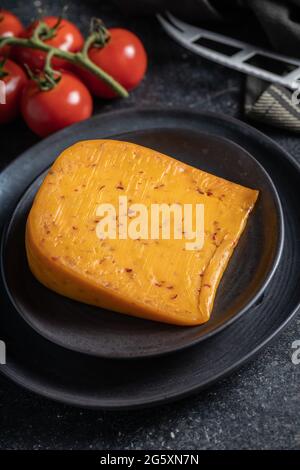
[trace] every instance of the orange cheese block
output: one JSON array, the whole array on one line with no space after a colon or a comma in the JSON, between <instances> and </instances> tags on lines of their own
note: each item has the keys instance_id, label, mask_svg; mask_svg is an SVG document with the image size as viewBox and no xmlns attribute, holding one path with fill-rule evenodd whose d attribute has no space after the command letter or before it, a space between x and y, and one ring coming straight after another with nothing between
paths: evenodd
<instances>
[{"instance_id":1,"label":"orange cheese block","mask_svg":"<svg viewBox=\"0 0 300 470\"><path fill-rule=\"evenodd\" d=\"M130 143L108 140L81 141L67 149L57 158L37 193L27 221L26 234L26 247L28 260L32 273L44 285L60 294L76 300L133 316L179 325L197 325L207 321L212 311L215 295L222 276L258 196L258 191L244 187L207 173L152 150ZM204 243L201 249L195 243L195 249L188 248L187 243L193 243L183 231L175 236L175 219L171 220L169 240L160 235L166 220L162 218L158 229L160 236L150 236L138 224L130 229L134 236L128 237L130 225L137 221L138 212L132 210L133 204L142 204L150 212L153 204L184 205L204 205ZM115 238L107 237L99 225L105 214L98 210L100 204L110 204L116 208L116 214L112 218L115 224ZM191 219L193 224L197 221L194 209ZM123 214L122 209L125 198L127 203Z\"/></svg>"}]
</instances>

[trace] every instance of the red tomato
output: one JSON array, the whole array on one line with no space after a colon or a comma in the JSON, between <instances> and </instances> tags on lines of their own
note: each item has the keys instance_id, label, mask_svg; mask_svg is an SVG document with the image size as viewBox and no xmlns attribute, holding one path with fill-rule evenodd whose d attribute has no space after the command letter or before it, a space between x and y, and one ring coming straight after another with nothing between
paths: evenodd
<instances>
[{"instance_id":1,"label":"red tomato","mask_svg":"<svg viewBox=\"0 0 300 470\"><path fill-rule=\"evenodd\" d=\"M10 12L6 10L0 9L0 37L5 37L18 36L22 34L24 30L23 26L19 19L15 15ZM7 55L10 47L6 46L0 50L2 55Z\"/></svg>"},{"instance_id":2,"label":"red tomato","mask_svg":"<svg viewBox=\"0 0 300 470\"><path fill-rule=\"evenodd\" d=\"M4 81L5 85L5 94L6 104L0 104L0 124L9 122L15 118L19 114L20 108L20 104L22 91L27 82L27 78L23 70L15 63L11 60L7 59L1 71L8 73L2 78L0 73L0 79Z\"/></svg>"},{"instance_id":3,"label":"red tomato","mask_svg":"<svg viewBox=\"0 0 300 470\"><path fill-rule=\"evenodd\" d=\"M83 47L84 39L78 28L72 23L67 20L62 19L53 38L44 41L45 43L63 50L71 52L77 52ZM42 70L45 62L46 53L37 49L15 47L15 57L18 62L24 65L25 64L33 71ZM54 57L51 62L52 66L55 68L66 68L69 64L67 61ZM40 19L51 28L55 26L59 20L59 18L50 16ZM22 37L30 37L38 23L36 20L22 35Z\"/></svg>"},{"instance_id":4,"label":"red tomato","mask_svg":"<svg viewBox=\"0 0 300 470\"><path fill-rule=\"evenodd\" d=\"M84 120L90 117L92 113L93 105L92 98L89 91L83 83L76 77L68 72L62 72L60 80L55 87L48 91L41 91L38 84L32 80L29 81L23 92L21 103L21 108L24 119L32 131L42 137L46 136L74 123Z\"/></svg>"},{"instance_id":5,"label":"red tomato","mask_svg":"<svg viewBox=\"0 0 300 470\"><path fill-rule=\"evenodd\" d=\"M147 66L147 56L142 43L136 35L127 30L118 28L113 28L108 30L110 34L110 40L104 48L91 47L89 51L89 56L92 61L119 82L123 87L129 91L136 87L140 82L145 74ZM93 94L100 97L107 98L112 98L118 95L99 79L82 68L80 74Z\"/></svg>"}]
</instances>

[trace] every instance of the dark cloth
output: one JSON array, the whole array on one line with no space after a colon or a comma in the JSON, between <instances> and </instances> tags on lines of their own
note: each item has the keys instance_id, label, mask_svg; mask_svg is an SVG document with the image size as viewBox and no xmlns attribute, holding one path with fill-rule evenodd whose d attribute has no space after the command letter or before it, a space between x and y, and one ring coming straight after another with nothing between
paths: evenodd
<instances>
[{"instance_id":1,"label":"dark cloth","mask_svg":"<svg viewBox=\"0 0 300 470\"><path fill-rule=\"evenodd\" d=\"M235 37L259 46L268 48L285 55L300 58L300 0L164 0L116 0L117 4L128 13L139 15L153 14L159 11L169 10L177 16L193 24L197 24L230 36ZM281 86L267 83L252 77L247 77L246 84L244 106L245 114L247 118L300 133L300 107L291 102L292 92Z\"/></svg>"},{"instance_id":2,"label":"dark cloth","mask_svg":"<svg viewBox=\"0 0 300 470\"><path fill-rule=\"evenodd\" d=\"M280 128L288 130L293 132L300 133L300 106L292 102L293 91L291 91L282 86L268 83L253 77L247 77L244 107L246 117L251 120L260 122ZM295 97L298 104L300 93L297 92Z\"/></svg>"},{"instance_id":3,"label":"dark cloth","mask_svg":"<svg viewBox=\"0 0 300 470\"><path fill-rule=\"evenodd\" d=\"M233 34L237 31L247 31L249 42L256 42L258 33L260 37L267 40L268 46L281 53L292 56L300 57L300 0L183 0L114 0L128 14L142 15L153 14L159 11L169 10L175 14L195 24L201 24L210 27L222 29L227 26Z\"/></svg>"}]
</instances>

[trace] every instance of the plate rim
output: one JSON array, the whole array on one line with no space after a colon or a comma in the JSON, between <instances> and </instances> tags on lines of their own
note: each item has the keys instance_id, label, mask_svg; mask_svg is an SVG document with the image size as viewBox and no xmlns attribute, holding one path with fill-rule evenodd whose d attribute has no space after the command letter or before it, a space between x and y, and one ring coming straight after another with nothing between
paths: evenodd
<instances>
[{"instance_id":1,"label":"plate rim","mask_svg":"<svg viewBox=\"0 0 300 470\"><path fill-rule=\"evenodd\" d=\"M71 398L69 394L63 394L60 390L56 389L54 393L50 392L41 385L37 386L33 385L32 376L27 374L27 380L20 374L16 373L14 367L4 366L0 367L0 372L5 376L24 388L39 395L57 402L85 408L114 410L140 408L148 407L170 402L177 400L198 392L214 383L243 365L251 359L281 332L285 329L295 316L300 308L300 302L298 302L294 308L288 313L286 318L271 335L266 335L265 339L257 345L255 349L249 350L248 354L243 356L237 361L225 370L216 375L210 380L205 383L200 383L191 390L188 386L182 393L177 393L173 396L165 396L159 400L150 400L135 404L116 404L112 405L106 404L100 398L97 403L87 404L85 400L75 400ZM171 113L184 111L194 118L197 117L218 119L231 125L238 129L240 134L248 131L252 137L260 138L263 143L270 146L278 152L280 161L287 161L293 170L300 174L300 163L295 160L282 146L259 130L240 120L234 117L223 114L210 111L197 112L193 110L187 110L183 108L160 108L148 107L128 109L117 111L110 111L104 115L118 115L130 112L145 111L154 111ZM2 176L5 172L5 177L14 171L15 162L23 158L26 165L26 150L15 160L5 168L0 176L0 184L2 179ZM4 197L0 185L0 198Z\"/></svg>"},{"instance_id":2,"label":"plate rim","mask_svg":"<svg viewBox=\"0 0 300 470\"><path fill-rule=\"evenodd\" d=\"M112 405L111 402L103 400L100 406L96 399L88 398L84 403L72 395L61 391L59 397L56 391L53 392L43 387L34 386L31 381L22 380L21 376L7 371L5 366L0 367L0 372L5 376L24 389L55 402L73 406L81 408L97 410L118 411L140 410L173 403L182 400L187 397L196 395L200 391L204 391L222 379L227 377L256 357L265 346L273 342L278 334L283 332L287 327L294 317L300 310L300 302L290 316L275 331L252 351L231 366L225 369L221 372L205 382L179 392L175 392L153 400L153 398L136 400L136 398L133 403L129 403L130 400L119 400L117 405Z\"/></svg>"},{"instance_id":3,"label":"plate rim","mask_svg":"<svg viewBox=\"0 0 300 470\"><path fill-rule=\"evenodd\" d=\"M0 246L0 271L5 290L12 304L24 321L40 335L49 341L67 350L94 357L105 359L114 359L127 361L141 359L154 358L176 353L197 345L206 340L218 334L239 319L252 308L255 308L255 305L263 295L272 280L281 259L283 251L285 232L285 226L283 210L279 194L275 185L270 175L259 161L248 151L238 144L225 137L217 135L211 134L209 132L192 130L193 132L212 137L220 142L225 141L229 146L233 146L247 156L261 171L268 182L271 188L278 218L278 238L276 246L276 252L269 271L265 277L260 288L247 304L234 315L226 321L212 330L179 346L166 348L162 351L143 351L138 354L119 355L117 351L111 351L103 354L90 352L79 346L78 348L70 346L48 334L44 329L38 327L24 311L17 300L13 296L8 285L5 272L4 261L4 253L10 230L16 213L24 198L31 188L35 181L50 168L48 166L33 179L28 185L18 200L2 232ZM120 134L113 134L108 138L121 137L122 133ZM143 130L136 130L127 132L123 134L129 134L133 132L143 132ZM161 128L148 128L149 131L168 128ZM27 150L34 151L34 145Z\"/></svg>"}]
</instances>

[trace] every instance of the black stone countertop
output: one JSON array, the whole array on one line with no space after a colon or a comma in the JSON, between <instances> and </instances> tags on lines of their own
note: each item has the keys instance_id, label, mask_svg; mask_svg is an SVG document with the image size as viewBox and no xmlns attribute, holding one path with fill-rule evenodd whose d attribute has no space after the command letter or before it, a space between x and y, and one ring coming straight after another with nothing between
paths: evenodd
<instances>
[{"instance_id":1,"label":"black stone countertop","mask_svg":"<svg viewBox=\"0 0 300 470\"><path fill-rule=\"evenodd\" d=\"M106 412L78 409L52 402L21 389L0 375L0 449L254 449L300 449L300 365L294 365L291 360L293 341L300 340L300 316L298 316L285 331L252 362L208 390L195 396L170 405L144 411L124 412ZM146 79L138 89L132 93L129 99L116 102L97 102L95 112L100 113L108 110L147 105L161 105L165 107L183 107L188 109L217 111L234 116L242 117L241 108L244 78L237 73L208 62L187 52L172 42L159 27L155 19L131 19L118 12L109 1L41 1L1 0L1 7L13 9L26 23L36 16L42 4L44 14L59 14L64 4L69 3L68 17L73 20L86 32L91 16L99 15L111 26L121 25L134 31L142 38L149 54L149 70ZM21 122L0 128L1 150L1 166L5 165L38 140ZM275 130L259 128L265 132L286 148L300 162L300 138Z\"/></svg>"}]
</instances>

